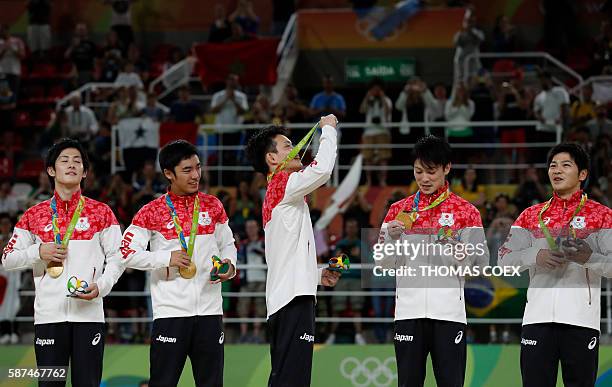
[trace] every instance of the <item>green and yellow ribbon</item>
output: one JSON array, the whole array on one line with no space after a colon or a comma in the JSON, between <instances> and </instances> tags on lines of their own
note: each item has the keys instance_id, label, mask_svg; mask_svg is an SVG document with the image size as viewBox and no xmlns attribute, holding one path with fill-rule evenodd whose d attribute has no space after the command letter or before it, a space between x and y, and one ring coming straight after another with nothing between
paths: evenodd
<instances>
[{"instance_id":1,"label":"green and yellow ribbon","mask_svg":"<svg viewBox=\"0 0 612 387\"><path fill-rule=\"evenodd\" d=\"M310 130L298 143L289 153L281 163L275 168L273 172L269 173L267 177L267 181L270 182L275 175L280 172L285 168L289 161L295 158L302 149L312 138L312 137L319 125L318 121Z\"/></svg>"},{"instance_id":2,"label":"green and yellow ribbon","mask_svg":"<svg viewBox=\"0 0 612 387\"><path fill-rule=\"evenodd\" d=\"M538 221L541 229L546 239L549 246L553 250L557 250L559 247L557 243L553 237L548 227L543 220L542 216L550 207L554 198L550 198L544 206L540 211L538 215ZM574 228L570 225L573 219L581 210L584 206L587 200L587 194L583 194L579 204L568 221L567 225L573 238L576 238L576 234Z\"/></svg>"}]
</instances>

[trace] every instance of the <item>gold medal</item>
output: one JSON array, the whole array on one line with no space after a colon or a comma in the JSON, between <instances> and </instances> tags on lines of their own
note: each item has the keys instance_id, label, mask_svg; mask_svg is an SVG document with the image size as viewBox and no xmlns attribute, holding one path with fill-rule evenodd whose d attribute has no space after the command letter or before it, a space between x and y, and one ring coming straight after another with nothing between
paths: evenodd
<instances>
[{"instance_id":1,"label":"gold medal","mask_svg":"<svg viewBox=\"0 0 612 387\"><path fill-rule=\"evenodd\" d=\"M58 262L52 261L48 263L46 270L47 274L52 278L58 278L63 273L64 267L62 262Z\"/></svg>"},{"instance_id":2,"label":"gold medal","mask_svg":"<svg viewBox=\"0 0 612 387\"><path fill-rule=\"evenodd\" d=\"M406 211L402 211L400 212L399 212L395 219L403 223L404 227L408 230L412 228L413 221L409 213L405 212Z\"/></svg>"},{"instance_id":3,"label":"gold medal","mask_svg":"<svg viewBox=\"0 0 612 387\"><path fill-rule=\"evenodd\" d=\"M185 268L181 267L179 269L179 273L181 277L185 279L189 279L193 278L196 274L197 269L195 263L192 261L190 261L189 267Z\"/></svg>"}]
</instances>

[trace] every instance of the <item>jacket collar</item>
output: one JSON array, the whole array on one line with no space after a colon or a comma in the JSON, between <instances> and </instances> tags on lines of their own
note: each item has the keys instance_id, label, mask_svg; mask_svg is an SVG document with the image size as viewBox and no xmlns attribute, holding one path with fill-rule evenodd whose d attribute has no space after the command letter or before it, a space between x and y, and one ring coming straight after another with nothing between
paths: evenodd
<instances>
[{"instance_id":1,"label":"jacket collar","mask_svg":"<svg viewBox=\"0 0 612 387\"><path fill-rule=\"evenodd\" d=\"M190 205L194 202L195 198L199 193L199 191L192 194L179 196L174 193L169 189L168 189L167 193L171 199L175 206L180 202L182 203L186 200L189 205Z\"/></svg>"},{"instance_id":2,"label":"jacket collar","mask_svg":"<svg viewBox=\"0 0 612 387\"><path fill-rule=\"evenodd\" d=\"M431 203L442 194L448 190L449 186L449 182L447 180L444 185L445 186L440 187L437 191L431 194L424 194L422 191L420 194L420 202L419 206L420 206L422 202L423 205L428 205Z\"/></svg>"},{"instance_id":3,"label":"jacket collar","mask_svg":"<svg viewBox=\"0 0 612 387\"><path fill-rule=\"evenodd\" d=\"M54 190L54 197L56 201L57 205L58 211L62 211L69 212L75 209L81 197L81 190L79 189L74 193L68 201L62 200L58 192Z\"/></svg>"},{"instance_id":4,"label":"jacket collar","mask_svg":"<svg viewBox=\"0 0 612 387\"><path fill-rule=\"evenodd\" d=\"M583 194L583 190L579 190L573 194L568 199L564 199L559 196L555 191L553 194L553 198L552 205L558 205L566 207L571 206L577 205L579 204Z\"/></svg>"}]
</instances>

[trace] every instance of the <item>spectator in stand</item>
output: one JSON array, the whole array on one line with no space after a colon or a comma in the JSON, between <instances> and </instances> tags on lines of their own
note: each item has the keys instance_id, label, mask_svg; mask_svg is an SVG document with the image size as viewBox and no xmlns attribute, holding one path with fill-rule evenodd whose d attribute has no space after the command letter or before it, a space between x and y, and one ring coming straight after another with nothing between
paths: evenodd
<instances>
[{"instance_id":1,"label":"spectator in stand","mask_svg":"<svg viewBox=\"0 0 612 387\"><path fill-rule=\"evenodd\" d=\"M384 89L384 85L381 79L375 78L370 82L369 89L361 103L360 108L360 113L365 115L365 125L362 137L362 144L374 146L371 148L363 148L362 153L365 164L371 166L379 166L383 168L377 172L379 179L379 185L385 188L387 172L386 168L388 161L391 157L391 149L377 147L380 145L387 145L392 143L390 129L382 125L390 122L393 105L391 99L385 95ZM372 185L372 170L366 170L366 185Z\"/></svg>"},{"instance_id":2,"label":"spectator in stand","mask_svg":"<svg viewBox=\"0 0 612 387\"><path fill-rule=\"evenodd\" d=\"M496 101L496 90L489 73L481 70L478 76L470 78L470 88L469 95L474 104L475 109L471 121L494 121L494 105ZM477 127L472 128L475 134L475 138L477 142L488 143L495 143L495 135L493 127Z\"/></svg>"},{"instance_id":3,"label":"spectator in stand","mask_svg":"<svg viewBox=\"0 0 612 387\"><path fill-rule=\"evenodd\" d=\"M162 195L166 190L166 184L160 177L156 170L155 164L155 160L148 160L144 162L142 170L134 177L132 185L133 190L132 199L133 208L140 208L149 202Z\"/></svg>"},{"instance_id":4,"label":"spectator in stand","mask_svg":"<svg viewBox=\"0 0 612 387\"><path fill-rule=\"evenodd\" d=\"M122 226L124 228L130 225L134 211L131 205L132 189L130 185L125 182L125 181L119 173L116 173L110 177L110 182L102 193L99 200L109 205L113 209L118 221Z\"/></svg>"},{"instance_id":5,"label":"spectator in stand","mask_svg":"<svg viewBox=\"0 0 612 387\"><path fill-rule=\"evenodd\" d=\"M463 139L467 141L473 136L473 129L465 124L471 121L473 115L475 110L475 103L470 99L465 86L463 83L457 83L451 96L451 99L447 101L445 108L445 118L449 125L446 129L446 137L453 138L456 143L458 139Z\"/></svg>"},{"instance_id":6,"label":"spectator in stand","mask_svg":"<svg viewBox=\"0 0 612 387\"><path fill-rule=\"evenodd\" d=\"M23 41L19 38L11 35L9 30L9 26L5 24L0 24L0 75L4 75L8 82L12 91L16 96L19 94L19 90L21 71L21 60L25 58L26 53Z\"/></svg>"},{"instance_id":7,"label":"spectator in stand","mask_svg":"<svg viewBox=\"0 0 612 387\"><path fill-rule=\"evenodd\" d=\"M149 67L146 61L142 58L142 54L140 49L134 42L128 47L127 58L127 62L134 64L134 72L136 72L143 83L147 83L149 79Z\"/></svg>"},{"instance_id":8,"label":"spectator in stand","mask_svg":"<svg viewBox=\"0 0 612 387\"><path fill-rule=\"evenodd\" d=\"M341 121L346 115L346 103L344 97L340 94L334 91L333 77L327 73L323 78L323 91L313 96L310 104L310 108L313 118L318 120L322 116L330 114L334 114ZM315 131L311 145L311 151L314 156L318 150L320 136L319 131ZM338 128L338 143L341 136L341 132Z\"/></svg>"},{"instance_id":9,"label":"spectator in stand","mask_svg":"<svg viewBox=\"0 0 612 387\"><path fill-rule=\"evenodd\" d=\"M28 208L33 206L52 197L53 195L53 190L50 184L46 171L41 171L39 174L37 187L33 188L31 193L28 196L26 203L26 207Z\"/></svg>"},{"instance_id":10,"label":"spectator in stand","mask_svg":"<svg viewBox=\"0 0 612 387\"><path fill-rule=\"evenodd\" d=\"M169 55L168 60L164 63L163 68L164 72L170 69L170 68L184 59L185 59L185 56L180 48L177 47L172 50Z\"/></svg>"},{"instance_id":11,"label":"spectator in stand","mask_svg":"<svg viewBox=\"0 0 612 387\"><path fill-rule=\"evenodd\" d=\"M271 115L272 111L270 103L268 98L265 94L260 92L256 97L254 102L248 115L249 117L245 119L245 122L252 123L256 123L265 124L271 122Z\"/></svg>"},{"instance_id":12,"label":"spectator in stand","mask_svg":"<svg viewBox=\"0 0 612 387\"><path fill-rule=\"evenodd\" d=\"M465 70L465 59L469 54L480 54L480 45L484 42L485 38L484 32L476 28L476 19L473 7L466 9L462 25L462 29L455 34L454 39L455 50L454 63L454 83L464 81L473 75L477 74L481 67L481 62L477 57L470 60L466 74L464 74Z\"/></svg>"},{"instance_id":13,"label":"spectator in stand","mask_svg":"<svg viewBox=\"0 0 612 387\"><path fill-rule=\"evenodd\" d=\"M529 94L527 93L523 84L523 72L520 70L515 70L510 81L502 83L498 96L497 104L498 110L498 119L501 121L521 121L528 120L530 115L530 105ZM510 143L526 143L531 136L527 136L527 128L520 126L516 127L504 126L500 126L499 129L500 142L505 144ZM525 161L525 149L505 149L506 162L521 163Z\"/></svg>"},{"instance_id":14,"label":"spectator in stand","mask_svg":"<svg viewBox=\"0 0 612 387\"><path fill-rule=\"evenodd\" d=\"M104 120L100 124L100 129L93 140L88 147L89 151L93 153L92 157L99 165L103 166L104 170L106 173L110 172L112 140L112 126L109 122ZM87 178L91 179L90 174Z\"/></svg>"},{"instance_id":15,"label":"spectator in stand","mask_svg":"<svg viewBox=\"0 0 612 387\"><path fill-rule=\"evenodd\" d=\"M427 97L429 89L425 90L423 95L426 101L425 120L429 122L437 122L444 121L444 111L446 103L448 99L446 85L439 83L434 86L433 93L433 100Z\"/></svg>"},{"instance_id":16,"label":"spectator in stand","mask_svg":"<svg viewBox=\"0 0 612 387\"><path fill-rule=\"evenodd\" d=\"M254 37L258 34L259 21L259 17L254 13L252 1L248 0L238 0L237 9L230 15L228 19L230 23L237 22L241 26L244 33L249 36Z\"/></svg>"},{"instance_id":17,"label":"spectator in stand","mask_svg":"<svg viewBox=\"0 0 612 387\"><path fill-rule=\"evenodd\" d=\"M0 127L5 130L13 128L13 113L16 106L16 94L12 91L8 79L4 75L0 75Z\"/></svg>"},{"instance_id":18,"label":"spectator in stand","mask_svg":"<svg viewBox=\"0 0 612 387\"><path fill-rule=\"evenodd\" d=\"M230 221L234 230L244 230L246 221L251 218L257 218L260 214L261 203L255 199L258 199L253 196L248 182L244 180L241 180L238 186L238 196L235 203L235 211L233 215L230 219Z\"/></svg>"},{"instance_id":19,"label":"spectator in stand","mask_svg":"<svg viewBox=\"0 0 612 387\"><path fill-rule=\"evenodd\" d=\"M515 26L511 24L508 16L503 15L499 15L496 20L493 32L493 42L492 47L494 52L512 52L518 50L518 45Z\"/></svg>"},{"instance_id":20,"label":"spectator in stand","mask_svg":"<svg viewBox=\"0 0 612 387\"><path fill-rule=\"evenodd\" d=\"M309 109L299 97L297 89L293 83L289 82L285 88L283 96L275 107L279 107L283 109L283 117L288 122L298 123L305 122L310 118L311 114Z\"/></svg>"},{"instance_id":21,"label":"spectator in stand","mask_svg":"<svg viewBox=\"0 0 612 387\"><path fill-rule=\"evenodd\" d=\"M365 196L369 188L367 186L363 189L359 189L353 194L347 207L343 214L343 220L356 219L360 230L364 228L372 228L370 220L371 213L372 209L372 205L368 201Z\"/></svg>"},{"instance_id":22,"label":"spectator in stand","mask_svg":"<svg viewBox=\"0 0 612 387\"><path fill-rule=\"evenodd\" d=\"M49 22L51 11L51 0L28 0L28 12L29 22L27 34L29 47L32 53L43 58L45 54L51 47L51 31Z\"/></svg>"},{"instance_id":23,"label":"spectator in stand","mask_svg":"<svg viewBox=\"0 0 612 387\"><path fill-rule=\"evenodd\" d=\"M68 136L69 131L68 122L68 117L64 108L60 108L53 113L49 122L39 141L39 148L42 154L46 154L49 147L54 143L61 138Z\"/></svg>"},{"instance_id":24,"label":"spectator in stand","mask_svg":"<svg viewBox=\"0 0 612 387\"><path fill-rule=\"evenodd\" d=\"M179 123L192 122L196 122L201 114L201 109L200 105L191 99L189 86L185 85L180 87L178 93L179 99L172 104L170 110L170 115L172 120Z\"/></svg>"},{"instance_id":25,"label":"spectator in stand","mask_svg":"<svg viewBox=\"0 0 612 387\"><path fill-rule=\"evenodd\" d=\"M571 126L573 130L596 118L595 107L596 109L596 101L593 100L593 87L591 83L587 83L582 89L582 98L577 100L572 103L570 110Z\"/></svg>"},{"instance_id":26,"label":"spectator in stand","mask_svg":"<svg viewBox=\"0 0 612 387\"><path fill-rule=\"evenodd\" d=\"M88 29L86 23L78 23L75 28L74 36L72 39L70 47L65 52L65 58L72 60L77 72L77 81L79 85L89 82L93 79L93 74L95 61L97 54L97 47L90 39L88 35Z\"/></svg>"},{"instance_id":27,"label":"spectator in stand","mask_svg":"<svg viewBox=\"0 0 612 387\"><path fill-rule=\"evenodd\" d=\"M596 117L587 122L586 126L590 133L590 138L593 140L597 139L600 135L612 136L612 120L608 119L608 112L607 105L602 103L598 103L595 109Z\"/></svg>"},{"instance_id":28,"label":"spectator in stand","mask_svg":"<svg viewBox=\"0 0 612 387\"><path fill-rule=\"evenodd\" d=\"M12 217L16 216L17 212L19 211L19 207L16 198L11 195L12 189L12 183L8 181L5 181L0 184L0 213L7 213Z\"/></svg>"},{"instance_id":29,"label":"spectator in stand","mask_svg":"<svg viewBox=\"0 0 612 387\"><path fill-rule=\"evenodd\" d=\"M112 125L116 125L121 119L135 117L140 114L140 110L137 105L137 101L131 98L126 87L120 87L117 91L115 98L108 110L106 120Z\"/></svg>"},{"instance_id":30,"label":"spectator in stand","mask_svg":"<svg viewBox=\"0 0 612 387\"><path fill-rule=\"evenodd\" d=\"M238 259L241 264L254 265L265 265L265 254L264 241L259 223L254 217L246 221L245 227L247 238L240 244L240 248L238 252ZM246 269L239 271L240 275L240 292L252 292L265 293L266 273L265 269ZM242 318L255 317L266 317L266 306L264 295L255 297L239 297L237 306L238 316ZM248 323L240 323L240 343L254 343L259 344L263 342L261 335L261 323L256 321L253 325L253 331L252 335L248 335Z\"/></svg>"},{"instance_id":31,"label":"spectator in stand","mask_svg":"<svg viewBox=\"0 0 612 387\"><path fill-rule=\"evenodd\" d=\"M547 189L541 182L537 169L531 165L525 172L524 174L520 174L520 184L514 196L514 202L516 205L519 212L521 212L525 209L533 205L544 202L548 197Z\"/></svg>"},{"instance_id":32,"label":"spectator in stand","mask_svg":"<svg viewBox=\"0 0 612 387\"><path fill-rule=\"evenodd\" d=\"M455 185L451 191L469 202L479 209L483 214L485 209L485 186L480 183L477 172L474 168L471 167L466 169L459 184Z\"/></svg>"},{"instance_id":33,"label":"spectator in stand","mask_svg":"<svg viewBox=\"0 0 612 387\"><path fill-rule=\"evenodd\" d=\"M111 27L113 31L117 33L118 38L121 42L122 47L127 49L134 40L134 35L132 27L131 12L132 3L138 0L104 0L105 4L110 4L112 9L111 20Z\"/></svg>"},{"instance_id":34,"label":"spectator in stand","mask_svg":"<svg viewBox=\"0 0 612 387\"><path fill-rule=\"evenodd\" d=\"M356 219L345 219L345 223L344 238L339 241L334 252L334 256L338 256L343 253L348 256L351 263L361 263L361 243L359 223ZM364 296L338 296L332 303L333 317L338 317L343 314L357 319L361 319L364 303ZM361 270L351 270L341 275L344 282L341 286L339 281L333 291L363 291L361 284ZM363 335L361 322L356 320L353 324L355 332L354 337L354 344L363 345L367 343ZM331 324L331 330L325 344L333 344L336 340L336 336L339 324L337 322Z\"/></svg>"},{"instance_id":35,"label":"spectator in stand","mask_svg":"<svg viewBox=\"0 0 612 387\"><path fill-rule=\"evenodd\" d=\"M400 133L404 135L413 134L409 139L402 139L406 141L411 141L423 135L425 130L423 127L411 128L410 122L420 123L425 121L425 116L426 104L424 94L429 92L425 83L418 78L414 77L408 81L399 95L395 103L395 108L402 113ZM435 103L432 103L432 109L436 108Z\"/></svg>"},{"instance_id":36,"label":"spectator in stand","mask_svg":"<svg viewBox=\"0 0 612 387\"><path fill-rule=\"evenodd\" d=\"M235 74L229 74L226 78L226 84L224 89L213 94L211 102L211 111L215 116L215 125L240 125L243 121L242 115L247 112L249 108L246 94L239 90L239 77ZM218 127L216 129L220 136L220 144L231 145L239 145L241 137L241 130L229 128Z\"/></svg>"},{"instance_id":37,"label":"spectator in stand","mask_svg":"<svg viewBox=\"0 0 612 387\"><path fill-rule=\"evenodd\" d=\"M163 122L165 114L163 110L158 106L157 94L154 92L148 92L147 95L147 99L146 106L141 110L141 114L146 117L150 118L154 121L159 122Z\"/></svg>"},{"instance_id":38,"label":"spectator in stand","mask_svg":"<svg viewBox=\"0 0 612 387\"><path fill-rule=\"evenodd\" d=\"M540 141L554 141L556 138L556 131L562 129L567 121L568 113L569 95L563 86L554 86L551 74L547 71L541 71L539 75L542 91L535 97L533 111L539 123L537 127L538 135Z\"/></svg>"},{"instance_id":39,"label":"spectator in stand","mask_svg":"<svg viewBox=\"0 0 612 387\"><path fill-rule=\"evenodd\" d=\"M231 23L230 28L231 26L231 34L224 42L226 43L246 41L247 40L253 39L253 36L245 33L243 28L241 24L235 21Z\"/></svg>"},{"instance_id":40,"label":"spectator in stand","mask_svg":"<svg viewBox=\"0 0 612 387\"><path fill-rule=\"evenodd\" d=\"M118 74L114 82L116 86L129 87L133 86L140 90L144 89L144 85L139 75L135 70L134 64L128 61L126 61L123 66L122 72Z\"/></svg>"},{"instance_id":41,"label":"spectator in stand","mask_svg":"<svg viewBox=\"0 0 612 387\"><path fill-rule=\"evenodd\" d=\"M221 43L225 41L231 37L232 33L230 23L227 19L225 5L219 2L215 6L215 19L211 25L209 32L208 39L208 43Z\"/></svg>"},{"instance_id":42,"label":"spectator in stand","mask_svg":"<svg viewBox=\"0 0 612 387\"><path fill-rule=\"evenodd\" d=\"M70 105L65 109L67 117L67 135L78 139L82 142L87 142L99 131L98 123L94 113L90 108L82 104L81 96L79 92L73 92L70 97Z\"/></svg>"},{"instance_id":43,"label":"spectator in stand","mask_svg":"<svg viewBox=\"0 0 612 387\"><path fill-rule=\"evenodd\" d=\"M501 193L496 196L492 207L488 204L486 215L487 215L487 225L491 223L495 218L503 216L508 217L512 219L516 219L515 212L516 214L516 208L512 204L508 195L503 193Z\"/></svg>"}]
</instances>

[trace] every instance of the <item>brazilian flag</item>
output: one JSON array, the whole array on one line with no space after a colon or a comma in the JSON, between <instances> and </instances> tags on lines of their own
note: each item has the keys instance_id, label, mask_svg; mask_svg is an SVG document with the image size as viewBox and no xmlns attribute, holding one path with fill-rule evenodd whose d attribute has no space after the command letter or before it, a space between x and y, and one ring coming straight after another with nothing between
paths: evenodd
<instances>
[{"instance_id":1,"label":"brazilian flag","mask_svg":"<svg viewBox=\"0 0 612 387\"><path fill-rule=\"evenodd\" d=\"M503 278L502 277L471 277L466 279L465 288L465 293L466 307L469 317L508 318L522 318L526 299L526 286L519 287Z\"/></svg>"}]
</instances>

